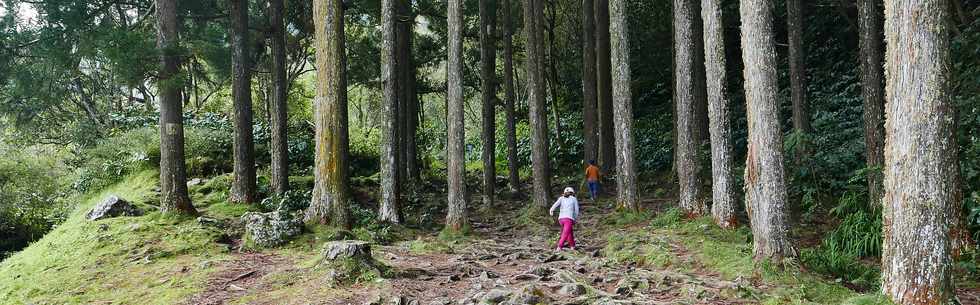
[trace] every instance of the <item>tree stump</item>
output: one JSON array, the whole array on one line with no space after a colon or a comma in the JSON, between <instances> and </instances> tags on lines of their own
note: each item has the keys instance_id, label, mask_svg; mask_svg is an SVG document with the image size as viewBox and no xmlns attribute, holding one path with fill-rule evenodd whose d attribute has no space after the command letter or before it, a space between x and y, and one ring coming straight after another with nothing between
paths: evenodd
<instances>
[{"instance_id":1,"label":"tree stump","mask_svg":"<svg viewBox=\"0 0 980 305\"><path fill-rule=\"evenodd\" d=\"M364 241L354 240L342 240L340 241L332 241L325 243L321 255L321 260L317 268L325 268L329 269L327 275L331 280L331 285L336 285L351 284L361 282L368 282L378 278L384 277L388 269L385 265L373 259L369 243Z\"/></svg>"},{"instance_id":2,"label":"tree stump","mask_svg":"<svg viewBox=\"0 0 980 305\"><path fill-rule=\"evenodd\" d=\"M323 257L328 260L348 259L348 258L357 260L370 261L372 260L370 245L368 242L356 240L344 240L340 241L332 241L325 244L322 253Z\"/></svg>"}]
</instances>

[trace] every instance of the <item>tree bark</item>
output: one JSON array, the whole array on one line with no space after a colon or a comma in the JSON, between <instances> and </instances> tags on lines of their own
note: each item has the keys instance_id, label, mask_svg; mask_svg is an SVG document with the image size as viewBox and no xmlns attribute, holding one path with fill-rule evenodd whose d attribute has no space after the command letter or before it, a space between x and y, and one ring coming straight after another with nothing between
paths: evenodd
<instances>
[{"instance_id":1,"label":"tree bark","mask_svg":"<svg viewBox=\"0 0 980 305\"><path fill-rule=\"evenodd\" d=\"M694 121L695 131L694 133L697 145L696 150L698 160L702 160L703 153L702 148L710 142L709 119L706 86L705 58L703 28L702 20L698 17L701 7L699 0L690 0L692 5L692 17L694 53L693 80L692 82L694 90ZM701 177L701 166L696 173Z\"/></svg>"},{"instance_id":2,"label":"tree bark","mask_svg":"<svg viewBox=\"0 0 980 305\"><path fill-rule=\"evenodd\" d=\"M524 22L527 51L526 69L528 92L529 119L531 130L533 185L532 197L534 206L546 209L549 203L550 175L549 142L547 126L547 119L543 71L542 48L534 46L539 46L542 35L539 24L541 20L538 8L541 0L528 0L524 6Z\"/></svg>"},{"instance_id":3,"label":"tree bark","mask_svg":"<svg viewBox=\"0 0 980 305\"><path fill-rule=\"evenodd\" d=\"M412 46L414 32L414 15L411 8L411 1L405 0L400 0L395 4L397 15L396 20L397 66L399 95L399 111L403 114L401 122L400 135L401 153L400 160L405 178L400 181L402 191L414 187L415 182L419 181L420 175L417 153L417 142L416 138L419 116L416 87L416 69L413 55Z\"/></svg>"},{"instance_id":4,"label":"tree bark","mask_svg":"<svg viewBox=\"0 0 980 305\"><path fill-rule=\"evenodd\" d=\"M807 133L811 133L807 107L806 90L805 52L803 48L802 37L802 0L787 0L787 16L788 54L790 69L791 97L792 101L792 118L794 129L800 132ZM798 161L806 151L804 146L798 146L796 153Z\"/></svg>"},{"instance_id":5,"label":"tree bark","mask_svg":"<svg viewBox=\"0 0 980 305\"><path fill-rule=\"evenodd\" d=\"M610 29L609 0L595 0L596 42L596 63L597 75L596 79L597 89L597 101L599 128L599 166L609 174L615 172L616 156L615 147L612 98L610 50Z\"/></svg>"},{"instance_id":6,"label":"tree bark","mask_svg":"<svg viewBox=\"0 0 980 305\"><path fill-rule=\"evenodd\" d=\"M514 81L513 52L513 44L512 40L513 32L513 24L511 20L511 0L503 0L503 6L504 42L504 81L505 101L506 123L506 142L508 153L508 171L509 183L511 192L517 192L520 183L519 176L519 170L520 166L517 153L516 123Z\"/></svg>"},{"instance_id":7,"label":"tree bark","mask_svg":"<svg viewBox=\"0 0 980 305\"><path fill-rule=\"evenodd\" d=\"M696 218L707 214L707 205L700 174L702 167L698 152L701 145L700 134L700 121L697 114L698 110L697 75L698 66L703 65L703 61L698 62L695 41L702 35L696 35L694 21L696 14L696 9L692 0L673 0L674 56L674 94L677 146L676 152L679 189L679 206L686 212L689 217Z\"/></svg>"},{"instance_id":8,"label":"tree bark","mask_svg":"<svg viewBox=\"0 0 980 305\"><path fill-rule=\"evenodd\" d=\"M916 1L902 0L886 0L885 5L885 18L884 29L886 46L885 65L886 83L884 169L882 280L882 293L899 305L951 304L953 300L951 231L957 221L962 198L955 134L956 123L951 95L951 62L948 1L939 0Z\"/></svg>"},{"instance_id":9,"label":"tree bark","mask_svg":"<svg viewBox=\"0 0 980 305\"><path fill-rule=\"evenodd\" d=\"M482 153L483 169L483 204L488 207L494 204L496 177L495 152L496 148L495 140L496 99L496 42L495 38L496 26L496 14L497 6L495 0L479 0L480 30L481 82L482 104L482 127L483 149Z\"/></svg>"},{"instance_id":10,"label":"tree bark","mask_svg":"<svg viewBox=\"0 0 980 305\"><path fill-rule=\"evenodd\" d=\"M283 19L283 0L270 0L269 11L272 61L271 62L272 82L270 108L271 141L270 145L271 161L270 167L271 175L270 186L275 194L282 195L288 190L288 156L287 133L287 95L288 85L286 75L286 57L285 30Z\"/></svg>"},{"instance_id":11,"label":"tree bark","mask_svg":"<svg viewBox=\"0 0 980 305\"><path fill-rule=\"evenodd\" d=\"M756 261L769 259L779 264L783 258L796 256L796 252L788 235L787 198L783 163L782 140L777 99L776 54L773 41L773 20L771 0L741 0L740 4L742 57L744 64L745 94L747 106L748 142L744 179L746 209L748 210L753 234L754 256Z\"/></svg>"},{"instance_id":12,"label":"tree bark","mask_svg":"<svg viewBox=\"0 0 980 305\"><path fill-rule=\"evenodd\" d=\"M611 58L613 83L613 101L617 158L617 177L618 205L629 211L639 211L639 205L636 178L636 166L634 160L633 120L631 90L630 85L631 81L629 59L629 49L627 13L627 0L611 0L610 5L610 28Z\"/></svg>"},{"instance_id":13,"label":"tree bark","mask_svg":"<svg viewBox=\"0 0 980 305\"><path fill-rule=\"evenodd\" d=\"M244 0L230 0L231 39L232 53L232 97L234 109L233 114L234 129L235 131L233 144L234 178L229 197L230 202L250 204L256 202L256 176L253 131L253 116L251 96L251 71L249 45L248 20L248 3Z\"/></svg>"},{"instance_id":14,"label":"tree bark","mask_svg":"<svg viewBox=\"0 0 980 305\"><path fill-rule=\"evenodd\" d=\"M866 177L868 184L869 206L872 210L877 210L881 205L881 198L883 194L881 169L884 163L883 151L884 147L884 90L882 65L883 45L881 7L878 0L858 0L859 14L858 18L859 28L859 39L862 94L864 109L863 113L866 149Z\"/></svg>"},{"instance_id":15,"label":"tree bark","mask_svg":"<svg viewBox=\"0 0 980 305\"><path fill-rule=\"evenodd\" d=\"M562 124L560 118L559 102L560 86L558 79L557 68L557 49L555 41L555 20L557 15L554 1L541 0L542 9L540 13L542 22L545 22L547 30L546 36L548 47L544 48L544 40L541 41L542 45L542 56L546 57L547 65L547 69L542 72L547 74L546 81L550 90L550 105L554 126L554 139L557 149L560 151L564 149L564 140L562 136ZM545 16L543 6L547 6L550 14ZM543 31L545 26L541 25Z\"/></svg>"},{"instance_id":16,"label":"tree bark","mask_svg":"<svg viewBox=\"0 0 980 305\"><path fill-rule=\"evenodd\" d=\"M346 61L345 52L343 4L341 0L314 0L314 11L316 62L316 94L314 101L315 148L314 185L311 203L304 216L307 223L330 224L344 228L350 228L348 205L349 196L348 163L349 138L348 133Z\"/></svg>"},{"instance_id":17,"label":"tree bark","mask_svg":"<svg viewBox=\"0 0 980 305\"><path fill-rule=\"evenodd\" d=\"M399 105L397 82L395 41L395 9L394 0L381 0L382 37L381 50L381 78L383 89L382 108L381 112L382 120L380 146L380 186L379 221L395 223L400 223L399 211L399 153L398 145L399 139L398 134L400 119L398 115L399 111Z\"/></svg>"},{"instance_id":18,"label":"tree bark","mask_svg":"<svg viewBox=\"0 0 980 305\"><path fill-rule=\"evenodd\" d=\"M463 33L463 7L462 0L449 0L447 7L448 30L447 101L447 135L448 204L446 224L446 229L457 232L462 231L468 224L465 178L464 123L464 104L462 83L463 61L462 45Z\"/></svg>"},{"instance_id":19,"label":"tree bark","mask_svg":"<svg viewBox=\"0 0 980 305\"><path fill-rule=\"evenodd\" d=\"M713 197L711 211L716 224L723 228L734 228L738 225L735 213L735 183L733 167L733 148L731 131L730 110L727 88L726 63L721 0L701 0L701 14L703 22L707 101L709 105L708 112L710 123L709 127L711 152L712 190Z\"/></svg>"},{"instance_id":20,"label":"tree bark","mask_svg":"<svg viewBox=\"0 0 980 305\"><path fill-rule=\"evenodd\" d=\"M159 121L161 158L160 163L160 206L162 212L195 215L197 211L192 204L187 191L186 176L182 107L179 89L181 87L178 80L174 79L180 72L180 56L176 52L180 47L176 11L176 0L156 0L157 26L157 48L161 51L159 56L160 64L157 87L158 88L160 117ZM150 100L149 96L144 95L144 99Z\"/></svg>"},{"instance_id":21,"label":"tree bark","mask_svg":"<svg viewBox=\"0 0 980 305\"><path fill-rule=\"evenodd\" d=\"M594 5L595 0L582 0L582 14L581 18L582 26L582 57L583 115L583 137L584 141L583 154L585 164L591 160L596 160L598 153L598 126L596 75L596 42L595 35L596 33Z\"/></svg>"}]
</instances>

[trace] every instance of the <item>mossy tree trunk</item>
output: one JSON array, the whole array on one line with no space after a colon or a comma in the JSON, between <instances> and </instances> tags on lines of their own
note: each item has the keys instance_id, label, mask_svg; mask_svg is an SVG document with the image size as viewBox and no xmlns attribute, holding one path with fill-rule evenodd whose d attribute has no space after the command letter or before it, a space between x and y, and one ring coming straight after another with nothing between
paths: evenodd
<instances>
[{"instance_id":1,"label":"mossy tree trunk","mask_svg":"<svg viewBox=\"0 0 980 305\"><path fill-rule=\"evenodd\" d=\"M858 13L861 81L864 110L863 114L866 150L866 165L868 169L866 176L868 185L869 207L873 210L879 209L883 192L881 171L884 160L884 107L883 58L882 13L880 0L858 0Z\"/></svg>"},{"instance_id":2,"label":"mossy tree trunk","mask_svg":"<svg viewBox=\"0 0 980 305\"><path fill-rule=\"evenodd\" d=\"M467 226L467 206L465 180L464 123L464 102L462 89L463 55L462 51L463 27L463 7L462 0L449 0L447 7L448 31L447 99L447 119L448 123L447 132L448 137L447 141L448 203L446 229L459 232Z\"/></svg>"},{"instance_id":3,"label":"mossy tree trunk","mask_svg":"<svg viewBox=\"0 0 980 305\"><path fill-rule=\"evenodd\" d=\"M271 130L270 151L271 157L270 170L271 174L270 185L274 194L282 195L288 190L288 156L287 133L287 95L288 85L286 75L286 56L285 27L283 21L283 0L270 0L268 11L270 26L271 54L271 72L272 76L271 87L271 98L269 110Z\"/></svg>"},{"instance_id":4,"label":"mossy tree trunk","mask_svg":"<svg viewBox=\"0 0 980 305\"><path fill-rule=\"evenodd\" d=\"M769 0L741 0L740 5L742 54L744 63L745 95L747 106L748 143L744 179L746 209L750 218L753 235L754 257L756 261L770 260L780 264L783 258L796 256L796 252L788 235L787 197L783 161L782 140L777 99L776 55L773 37L773 3Z\"/></svg>"},{"instance_id":5,"label":"mossy tree trunk","mask_svg":"<svg viewBox=\"0 0 980 305\"><path fill-rule=\"evenodd\" d=\"M634 156L633 123L632 101L631 97L628 29L626 0L611 0L610 5L610 32L611 56L613 83L613 101L617 158L617 174L618 204L628 211L639 211L639 206L637 187L636 167Z\"/></svg>"},{"instance_id":6,"label":"mossy tree trunk","mask_svg":"<svg viewBox=\"0 0 980 305\"><path fill-rule=\"evenodd\" d=\"M315 144L314 186L311 203L305 214L305 219L308 223L329 224L344 228L350 228L348 205L349 196L348 161L349 140L348 132L347 89L343 5L342 0L314 0L314 11L316 62L316 94L313 107L314 112Z\"/></svg>"},{"instance_id":7,"label":"mossy tree trunk","mask_svg":"<svg viewBox=\"0 0 980 305\"><path fill-rule=\"evenodd\" d=\"M701 0L701 14L703 22L703 30L706 78L706 88L708 104L709 126L711 151L712 191L713 197L711 211L716 224L723 228L734 228L738 225L735 213L735 182L733 168L733 152L732 135L727 87L725 47L721 0Z\"/></svg>"},{"instance_id":8,"label":"mossy tree trunk","mask_svg":"<svg viewBox=\"0 0 980 305\"><path fill-rule=\"evenodd\" d=\"M161 194L160 199L161 211L165 213L196 214L196 210L192 204L187 191L182 108L179 89L181 86L176 78L180 72L180 57L177 53L180 48L176 10L176 0L156 0L157 28L157 47L160 51L160 69L157 80L159 107L160 116L159 120L161 157L160 164L160 182ZM144 98L149 99L145 94Z\"/></svg>"},{"instance_id":9,"label":"mossy tree trunk","mask_svg":"<svg viewBox=\"0 0 980 305\"><path fill-rule=\"evenodd\" d=\"M520 166L517 153L516 120L514 84L513 49L513 24L511 18L511 0L503 0L503 8L502 19L504 30L504 90L505 97L504 97L506 117L506 139L510 190L515 193L520 185L519 172Z\"/></svg>"},{"instance_id":10,"label":"mossy tree trunk","mask_svg":"<svg viewBox=\"0 0 980 305\"><path fill-rule=\"evenodd\" d=\"M494 202L496 178L495 155L496 145L495 141L496 117L496 38L496 13L497 7L496 0L479 0L480 31L479 35L481 64L480 70L481 84L482 114L482 127L483 149L482 153L483 169L483 191L482 198L484 206L493 206Z\"/></svg>"},{"instance_id":11,"label":"mossy tree trunk","mask_svg":"<svg viewBox=\"0 0 980 305\"><path fill-rule=\"evenodd\" d=\"M257 199L254 137L253 139L253 116L251 94L251 72L248 25L248 2L243 0L230 0L231 42L232 54L231 58L232 66L232 89L234 133L233 154L234 163L233 167L234 177L229 196L230 201L240 203L254 203Z\"/></svg>"},{"instance_id":12,"label":"mossy tree trunk","mask_svg":"<svg viewBox=\"0 0 980 305\"><path fill-rule=\"evenodd\" d=\"M949 2L940 0L886 0L884 29L886 46L885 62L885 90L886 94L885 123L883 221L884 233L882 255L882 293L899 305L926 305L953 304L952 251L951 232L957 222L962 200L955 135L956 122L951 95L951 62L949 22Z\"/></svg>"},{"instance_id":13,"label":"mossy tree trunk","mask_svg":"<svg viewBox=\"0 0 980 305\"><path fill-rule=\"evenodd\" d=\"M675 117L677 152L676 151L679 189L679 206L686 212L689 217L699 217L707 214L707 205L700 174L702 168L701 159L698 153L701 145L698 114L697 87L696 82L698 66L703 65L703 61L699 62L696 53L697 46L694 42L702 35L695 35L695 23L696 9L692 0L673 0L674 57L674 87Z\"/></svg>"},{"instance_id":14,"label":"mossy tree trunk","mask_svg":"<svg viewBox=\"0 0 980 305\"><path fill-rule=\"evenodd\" d=\"M399 179L400 157L398 130L403 118L399 118L399 105L397 81L395 39L396 31L395 27L396 19L394 0L381 0L381 80L383 89L381 114L382 120L380 143L380 187L379 220L392 223L399 223Z\"/></svg>"},{"instance_id":15,"label":"mossy tree trunk","mask_svg":"<svg viewBox=\"0 0 980 305\"><path fill-rule=\"evenodd\" d=\"M540 40L542 36L540 25L541 20L538 0L528 0L524 6L524 19L527 59L525 65L526 69L528 94L529 118L531 130L533 185L532 197L534 206L543 209L549 204L550 174L549 144L546 109L542 52Z\"/></svg>"}]
</instances>

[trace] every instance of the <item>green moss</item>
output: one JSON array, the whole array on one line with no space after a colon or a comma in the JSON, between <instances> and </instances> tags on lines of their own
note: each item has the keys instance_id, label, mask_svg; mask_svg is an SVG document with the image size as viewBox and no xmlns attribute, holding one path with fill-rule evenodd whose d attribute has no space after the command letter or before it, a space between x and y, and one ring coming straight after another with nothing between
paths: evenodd
<instances>
[{"instance_id":1,"label":"green moss","mask_svg":"<svg viewBox=\"0 0 980 305\"><path fill-rule=\"evenodd\" d=\"M188 217L170 216L154 212L138 217L119 217L92 222L84 219L84 214L99 201L111 193L141 205L152 203L157 199L153 190L156 186L158 174L154 171L144 171L126 177L103 191L88 195L66 222L29 247L0 263L0 299L13 303L93 303L110 301L114 303L138 303L150 300L161 303L177 303L202 289L209 274L215 270L209 265L200 262L228 259L227 249L214 242L222 233L213 228L202 226Z\"/></svg>"},{"instance_id":2,"label":"green moss","mask_svg":"<svg viewBox=\"0 0 980 305\"><path fill-rule=\"evenodd\" d=\"M602 220L607 224L618 226L627 226L637 224L646 221L650 221L653 217L651 212L647 210L639 211L634 211L620 210L616 213L612 214L613 215Z\"/></svg>"},{"instance_id":3,"label":"green moss","mask_svg":"<svg viewBox=\"0 0 980 305\"><path fill-rule=\"evenodd\" d=\"M410 251L416 254L445 253L452 253L453 251L452 247L448 243L441 239L430 239L418 238L418 239L408 242L408 247Z\"/></svg>"}]
</instances>

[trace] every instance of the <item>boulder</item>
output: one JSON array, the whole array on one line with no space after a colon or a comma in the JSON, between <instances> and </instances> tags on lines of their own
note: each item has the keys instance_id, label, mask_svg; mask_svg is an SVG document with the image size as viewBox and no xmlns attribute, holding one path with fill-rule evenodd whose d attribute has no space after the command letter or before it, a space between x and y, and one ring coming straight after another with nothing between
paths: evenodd
<instances>
[{"instance_id":1,"label":"boulder","mask_svg":"<svg viewBox=\"0 0 980 305\"><path fill-rule=\"evenodd\" d=\"M243 215L242 219L245 226L245 234L246 240L260 247L273 247L281 245L285 243L302 232L303 224L301 218L293 214L280 212L263 213L251 212Z\"/></svg>"},{"instance_id":2,"label":"boulder","mask_svg":"<svg viewBox=\"0 0 980 305\"><path fill-rule=\"evenodd\" d=\"M536 286L532 284L524 287L519 292L515 294L511 297L510 302L514 304L536 304L543 303L547 304L548 300L546 299L544 294L541 289Z\"/></svg>"},{"instance_id":3,"label":"boulder","mask_svg":"<svg viewBox=\"0 0 980 305\"><path fill-rule=\"evenodd\" d=\"M116 196L111 195L100 202L87 213L86 218L91 221L108 218L123 216L137 216L142 214L142 212L125 200Z\"/></svg>"}]
</instances>

